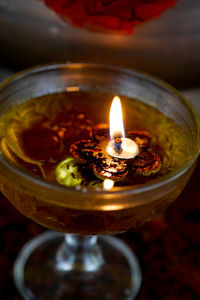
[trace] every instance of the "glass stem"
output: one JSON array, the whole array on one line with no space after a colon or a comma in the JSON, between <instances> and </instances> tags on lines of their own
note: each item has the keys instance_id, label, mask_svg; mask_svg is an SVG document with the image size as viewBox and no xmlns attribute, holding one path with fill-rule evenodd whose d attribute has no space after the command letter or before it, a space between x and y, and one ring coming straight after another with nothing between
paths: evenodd
<instances>
[{"instance_id":1,"label":"glass stem","mask_svg":"<svg viewBox=\"0 0 200 300\"><path fill-rule=\"evenodd\" d=\"M66 271L89 272L93 272L98 271L103 264L104 263L102 255L101 250L97 242L98 236L85 236L70 234L65 234L65 238L64 241L58 249L56 255L56 267L58 271L62 271L66 272Z\"/></svg>"}]
</instances>

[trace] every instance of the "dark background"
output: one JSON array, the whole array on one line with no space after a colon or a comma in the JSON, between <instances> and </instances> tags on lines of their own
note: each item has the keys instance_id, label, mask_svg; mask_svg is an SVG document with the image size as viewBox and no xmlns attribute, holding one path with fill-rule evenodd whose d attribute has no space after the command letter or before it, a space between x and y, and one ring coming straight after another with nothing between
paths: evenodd
<instances>
[{"instance_id":1,"label":"dark background","mask_svg":"<svg viewBox=\"0 0 200 300\"><path fill-rule=\"evenodd\" d=\"M72 60L101 62L133 67L149 72L166 80L179 89L193 104L200 114L200 0L180 0L176 8L166 12L161 19L143 25L136 30L134 36L109 36L100 34L96 35L82 30L78 30L67 25L40 3L36 4L35 0L8 1L0 0L0 81L16 71L28 66L51 61ZM120 235L136 253L140 261L143 275L142 287L136 300L196 300L200 299L200 191L199 187L200 173L200 163L199 163L187 186L177 200L161 215L135 232L131 232ZM0 248L0 299L17 300L21 299L13 283L12 272L14 261L24 243L34 236L42 232L44 228L23 216L12 206L4 196L0 194L0 235L1 239Z\"/></svg>"}]
</instances>

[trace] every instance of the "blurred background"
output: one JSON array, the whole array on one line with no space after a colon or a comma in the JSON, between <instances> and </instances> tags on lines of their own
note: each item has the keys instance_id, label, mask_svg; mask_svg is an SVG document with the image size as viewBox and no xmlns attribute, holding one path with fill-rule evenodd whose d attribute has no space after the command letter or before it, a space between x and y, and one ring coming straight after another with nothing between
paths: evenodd
<instances>
[{"instance_id":1,"label":"blurred background","mask_svg":"<svg viewBox=\"0 0 200 300\"><path fill-rule=\"evenodd\" d=\"M136 27L135 31L133 35L115 35L96 33L91 33L84 29L78 29L69 25L60 19L60 17L51 10L40 0L0 0L0 50L1 64L7 67L18 69L37 64L53 61L79 61L100 62L136 68L153 74L164 79L179 88L186 88L200 84L200 1L196 0L179 0L175 6L167 10L157 19L145 23Z\"/></svg>"},{"instance_id":2,"label":"blurred background","mask_svg":"<svg viewBox=\"0 0 200 300\"><path fill-rule=\"evenodd\" d=\"M79 61L98 62L129 67L134 67L157 76L169 82L184 94L200 113L200 0L179 0L176 6L164 12L160 18L143 24L135 28L134 35L110 35L99 33L91 33L84 29L78 29L64 22L40 0L0 0L0 82L8 76L21 69L42 63L57 61ZM200 258L199 254L200 244L200 192L199 187L200 163L185 189L178 199L165 213L139 229L137 233L130 232L121 236L136 253L140 260L143 274L143 284L136 300L173 300L177 299L186 300L195 300L200 299ZM14 260L23 244L32 237L42 232L44 228L23 216L0 194L0 263L1 267L0 278L0 299L17 300L21 299L14 286L12 275L12 271Z\"/></svg>"}]
</instances>

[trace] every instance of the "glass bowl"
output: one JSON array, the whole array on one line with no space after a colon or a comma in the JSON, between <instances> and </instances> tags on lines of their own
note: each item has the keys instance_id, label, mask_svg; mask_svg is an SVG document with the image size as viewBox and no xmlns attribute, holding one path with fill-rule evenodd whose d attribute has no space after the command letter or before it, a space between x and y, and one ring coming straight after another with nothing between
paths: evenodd
<instances>
[{"instance_id":1,"label":"glass bowl","mask_svg":"<svg viewBox=\"0 0 200 300\"><path fill-rule=\"evenodd\" d=\"M160 80L139 72L105 65L81 63L66 63L41 66L26 70L9 78L0 85L0 110L2 115L10 108L31 98L53 93L64 91L69 87L78 86L81 91L101 91L137 99L158 109L180 126L187 139L189 153L186 160L179 168L160 178L139 186L119 187L109 191L104 190L94 191L84 189L80 190L65 187L42 180L27 173L12 163L1 153L0 158L0 187L2 192L21 213L48 228L68 234L48 232L34 239L24 246L15 264L14 273L16 285L24 299L63 299L68 297L72 300L78 288L82 298L92 299L95 295L104 293L105 299L133 299L137 293L141 282L141 274L136 257L124 243L116 238L107 236L100 237L98 244L96 235L116 233L133 229L150 220L157 214L163 211L180 194L188 180L196 164L200 146L199 127L199 118L189 103L174 89Z\"/></svg>"},{"instance_id":2,"label":"glass bowl","mask_svg":"<svg viewBox=\"0 0 200 300\"><path fill-rule=\"evenodd\" d=\"M65 90L67 86L79 86L80 90L101 91L136 98L160 110L180 126L187 138L189 150L188 160L179 169L153 182L138 187L118 188L112 191L79 191L73 188L68 188L50 183L31 176L10 163L1 154L0 159L0 167L1 189L6 196L23 214L48 228L59 231L83 234L105 234L119 232L134 228L150 219L156 214L162 212L179 195L189 178L194 168L199 151L199 138L198 117L188 102L175 90L161 81L138 72L107 66L92 64L68 63L43 66L27 70L11 77L1 84L0 97L1 114L4 114L7 109L28 99L46 94Z\"/></svg>"}]
</instances>

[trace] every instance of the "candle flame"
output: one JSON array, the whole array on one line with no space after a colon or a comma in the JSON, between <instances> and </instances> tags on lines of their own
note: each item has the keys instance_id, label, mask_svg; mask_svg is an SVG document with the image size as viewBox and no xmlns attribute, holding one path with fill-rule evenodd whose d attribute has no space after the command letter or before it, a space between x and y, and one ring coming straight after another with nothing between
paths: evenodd
<instances>
[{"instance_id":1,"label":"candle flame","mask_svg":"<svg viewBox=\"0 0 200 300\"><path fill-rule=\"evenodd\" d=\"M110 139L113 140L120 137L121 138L125 137L125 133L124 129L122 111L120 99L119 97L115 96L112 103L110 111Z\"/></svg>"}]
</instances>

